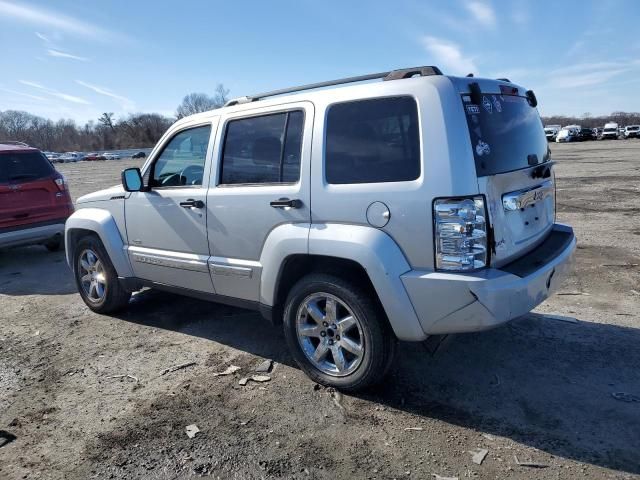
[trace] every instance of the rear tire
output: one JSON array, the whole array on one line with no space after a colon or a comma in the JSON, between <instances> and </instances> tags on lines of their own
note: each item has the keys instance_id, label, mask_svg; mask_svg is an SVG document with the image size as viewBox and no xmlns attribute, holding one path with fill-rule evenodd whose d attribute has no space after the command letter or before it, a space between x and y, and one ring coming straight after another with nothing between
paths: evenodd
<instances>
[{"instance_id":1,"label":"rear tire","mask_svg":"<svg viewBox=\"0 0 640 480\"><path fill-rule=\"evenodd\" d=\"M328 274L311 274L298 281L290 291L285 306L283 323L286 340L293 357L301 369L314 381L323 385L351 392L362 390L383 380L391 365L395 351L396 339L381 308L373 294L350 281Z\"/></svg>"},{"instance_id":2,"label":"rear tire","mask_svg":"<svg viewBox=\"0 0 640 480\"><path fill-rule=\"evenodd\" d=\"M114 312L122 309L128 305L132 293L123 288L118 278L117 273L100 239L92 234L80 239L75 247L73 256L74 276L78 290L85 304L96 313L105 314Z\"/></svg>"}]
</instances>

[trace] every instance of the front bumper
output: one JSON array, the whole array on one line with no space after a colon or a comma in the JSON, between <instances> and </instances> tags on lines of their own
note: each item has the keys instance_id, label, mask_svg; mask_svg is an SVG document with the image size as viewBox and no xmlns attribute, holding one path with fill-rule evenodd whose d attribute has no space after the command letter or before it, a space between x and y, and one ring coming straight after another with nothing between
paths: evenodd
<instances>
[{"instance_id":1,"label":"front bumper","mask_svg":"<svg viewBox=\"0 0 640 480\"><path fill-rule=\"evenodd\" d=\"M534 250L515 262L499 269L485 269L477 272L463 273L430 272L410 271L401 277L424 331L428 335L479 331L492 328L528 313L557 290L570 271L576 246L576 239L570 226L555 224L548 238Z\"/></svg>"}]
</instances>

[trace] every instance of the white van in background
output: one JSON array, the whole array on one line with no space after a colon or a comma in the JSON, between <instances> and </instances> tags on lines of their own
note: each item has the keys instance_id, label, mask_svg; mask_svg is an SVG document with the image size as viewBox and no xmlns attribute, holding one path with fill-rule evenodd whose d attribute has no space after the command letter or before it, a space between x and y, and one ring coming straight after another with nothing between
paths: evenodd
<instances>
[{"instance_id":1,"label":"white van in background","mask_svg":"<svg viewBox=\"0 0 640 480\"><path fill-rule=\"evenodd\" d=\"M614 122L610 122L605 124L604 127L601 137L600 137L602 140L607 139L618 139L619 132L618 131L618 124Z\"/></svg>"}]
</instances>

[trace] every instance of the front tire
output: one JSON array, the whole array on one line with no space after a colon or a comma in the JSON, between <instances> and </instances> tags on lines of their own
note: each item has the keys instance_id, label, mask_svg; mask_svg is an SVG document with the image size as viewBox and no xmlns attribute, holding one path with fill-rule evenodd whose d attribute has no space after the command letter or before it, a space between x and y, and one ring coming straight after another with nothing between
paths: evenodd
<instances>
[{"instance_id":1,"label":"front tire","mask_svg":"<svg viewBox=\"0 0 640 480\"><path fill-rule=\"evenodd\" d=\"M378 383L383 379L391 365L395 350L396 339L379 304L373 294L359 287L353 282L327 274L311 274L298 281L289 293L284 310L284 322L285 336L290 350L299 367L315 382L345 391L357 391Z\"/></svg>"},{"instance_id":2,"label":"front tire","mask_svg":"<svg viewBox=\"0 0 640 480\"><path fill-rule=\"evenodd\" d=\"M132 293L124 289L120 283L116 272L100 239L92 235L83 237L79 240L74 250L74 275L79 292L86 305L96 313L105 314L114 312L127 306Z\"/></svg>"}]
</instances>

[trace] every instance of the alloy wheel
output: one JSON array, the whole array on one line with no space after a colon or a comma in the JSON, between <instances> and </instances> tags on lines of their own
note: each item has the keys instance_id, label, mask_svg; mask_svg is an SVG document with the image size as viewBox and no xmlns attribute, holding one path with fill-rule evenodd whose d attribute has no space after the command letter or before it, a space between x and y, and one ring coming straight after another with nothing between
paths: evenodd
<instances>
[{"instance_id":1,"label":"alloy wheel","mask_svg":"<svg viewBox=\"0 0 640 480\"><path fill-rule=\"evenodd\" d=\"M307 359L320 371L331 376L346 376L355 371L361 363L365 352L365 346L364 335L361 321L343 301L331 294L319 292L308 296L303 300L298 309L296 319L296 330L298 341Z\"/></svg>"},{"instance_id":2,"label":"alloy wheel","mask_svg":"<svg viewBox=\"0 0 640 480\"><path fill-rule=\"evenodd\" d=\"M79 258L78 270L78 274L81 286L88 300L94 303L100 303L104 298L106 293L107 283L106 273L102 262L94 251L90 249L86 249L81 254Z\"/></svg>"}]
</instances>

